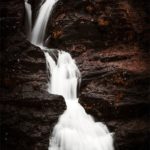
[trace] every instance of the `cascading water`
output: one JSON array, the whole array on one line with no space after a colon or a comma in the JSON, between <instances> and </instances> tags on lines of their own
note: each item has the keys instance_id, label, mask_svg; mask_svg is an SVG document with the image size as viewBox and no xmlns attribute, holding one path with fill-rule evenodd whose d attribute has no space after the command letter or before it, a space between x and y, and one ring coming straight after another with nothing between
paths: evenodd
<instances>
[{"instance_id":1,"label":"cascading water","mask_svg":"<svg viewBox=\"0 0 150 150\"><path fill-rule=\"evenodd\" d=\"M45 54L46 58L51 76L50 83L49 81L49 86L48 90L50 93L62 95L66 100L76 99L77 97L77 88L78 80L80 77L80 73L74 61L69 54L63 51L59 51L58 56L58 58L57 65L53 59L52 60L48 53Z\"/></svg>"},{"instance_id":2,"label":"cascading water","mask_svg":"<svg viewBox=\"0 0 150 150\"><path fill-rule=\"evenodd\" d=\"M46 0L41 7L39 11L39 13L36 20L35 24L33 28L31 38L31 42L36 45L43 45L43 42L45 34L46 28L49 18L51 12L54 5L57 1L58 0Z\"/></svg>"},{"instance_id":3,"label":"cascading water","mask_svg":"<svg viewBox=\"0 0 150 150\"><path fill-rule=\"evenodd\" d=\"M47 63L47 67L51 76L48 85L48 91L53 94L63 95L67 106L67 110L64 113L60 118L58 122L54 128L50 141L49 150L113 150L113 140L112 135L104 124L99 122L95 122L91 116L86 113L82 106L78 103L77 92L77 86L80 79L80 73L77 66L76 66L75 62L72 58L69 53L62 51L58 51L58 59L56 63L47 51L45 55ZM46 27L49 17L51 10L52 12L53 5L57 2L54 0L46 0L41 8L32 32L31 42L36 45L44 49L43 43Z\"/></svg>"},{"instance_id":4,"label":"cascading water","mask_svg":"<svg viewBox=\"0 0 150 150\"><path fill-rule=\"evenodd\" d=\"M74 61L69 54L63 51L59 51L57 65L50 56L46 52L46 56L47 64L49 68L51 75L51 79L49 85L49 89L48 89L50 93L62 95L65 99L67 105L67 109L64 113L60 118L59 121L55 127L50 142L49 150L113 150L113 143L112 136L109 132L107 128L103 123L95 122L94 121L90 115L86 114L86 113L82 106L78 103L77 92L77 88L78 80L80 77L80 73Z\"/></svg>"},{"instance_id":5,"label":"cascading water","mask_svg":"<svg viewBox=\"0 0 150 150\"><path fill-rule=\"evenodd\" d=\"M28 2L28 0L25 0L25 4L26 14L26 24L27 36L30 41L31 32L32 28L32 13L31 6Z\"/></svg>"}]
</instances>

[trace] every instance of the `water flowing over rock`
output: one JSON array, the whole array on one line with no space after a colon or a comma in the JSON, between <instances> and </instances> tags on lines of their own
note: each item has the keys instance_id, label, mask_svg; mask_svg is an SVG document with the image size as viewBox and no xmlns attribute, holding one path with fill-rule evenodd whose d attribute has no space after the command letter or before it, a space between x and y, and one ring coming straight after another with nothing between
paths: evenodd
<instances>
[{"instance_id":1,"label":"water flowing over rock","mask_svg":"<svg viewBox=\"0 0 150 150\"><path fill-rule=\"evenodd\" d=\"M90 150L114 150L113 143L113 139L106 126L102 123L95 123L91 116L87 115L85 111L82 106L78 103L77 92L78 82L80 79L80 73L74 61L71 57L69 53L62 51L58 51L58 59L56 63L49 54L52 50L49 52L45 52L46 62L47 60L47 66L50 76L50 80L48 84L49 85L48 90L50 93L55 94L62 95L65 100L67 105L67 109L63 115L60 118L53 131L52 138L51 136L49 150L81 150L85 149ZM41 7L34 27L33 28L33 33L36 32L36 35L33 34L30 41L43 49L48 49L43 46L43 41L45 33L41 35L41 31L45 32L50 13L55 3L49 0L46 0ZM46 17L44 15L49 12ZM74 140L70 140L71 137Z\"/></svg>"},{"instance_id":2,"label":"water flowing over rock","mask_svg":"<svg viewBox=\"0 0 150 150\"><path fill-rule=\"evenodd\" d=\"M55 127L53 133L50 143L50 145L49 150L81 150L85 149L90 150L96 149L97 150L103 149L104 150L113 150L113 143L112 136L109 132L106 126L103 123L97 122L97 124L89 114L88 116L82 106L78 103L77 94L77 88L78 80L80 77L80 73L74 61L68 53L64 52L60 52L58 56L58 59L57 66L48 56L47 61L49 62L49 66L51 74L51 80L50 84L49 91L54 94L58 94L62 95L65 99L67 105L67 109L64 114L60 117L59 121Z\"/></svg>"},{"instance_id":3,"label":"water flowing over rock","mask_svg":"<svg viewBox=\"0 0 150 150\"><path fill-rule=\"evenodd\" d=\"M61 0L55 9L54 8L53 20L49 22L45 41L46 45L59 49L66 49L75 59L82 75L81 92L79 101L88 113L92 114L97 120L103 120L109 127L110 131L115 131L115 141L116 149L127 150L131 150L136 149L141 150L148 150L150 146L148 141L150 137L149 123L150 105L150 81L150 68L149 35L149 23L146 21L149 20L149 1L137 1L133 0L129 1L109 0L110 1L105 0L97 1L99 0L88 1L90 0L67 1Z\"/></svg>"},{"instance_id":4,"label":"water flowing over rock","mask_svg":"<svg viewBox=\"0 0 150 150\"><path fill-rule=\"evenodd\" d=\"M48 21L46 32L44 39L44 45L53 49L63 49L70 53L76 61L78 67L81 72L82 78L79 97L79 101L87 113L91 114L98 121L103 121L108 127L110 131L116 133L113 135L116 150L150 150L150 145L149 141L150 137L149 121L150 115L150 74L149 29L149 1L145 0L91 0L58 0ZM63 97L51 94L46 91L49 79L47 75L45 57L41 49L27 41L25 25L25 7L24 0L1 0L0 14L1 18L0 22L1 26L0 45L1 43L0 60L0 126L0 146L2 150L48 150L49 138L52 132L54 126L58 120L58 117L63 113L66 108ZM27 0L32 7L32 24L33 26L39 9L46 0ZM74 106L68 110L79 108L74 100ZM56 54L55 63L57 59L58 51L53 51ZM59 122L64 123L64 117ZM61 128L59 125L55 128Z\"/></svg>"},{"instance_id":5,"label":"water flowing over rock","mask_svg":"<svg viewBox=\"0 0 150 150\"><path fill-rule=\"evenodd\" d=\"M46 0L41 7L39 11L39 13L34 26L32 31L31 38L31 42L36 45L42 44L44 39L47 25L47 23L49 19L50 14L52 10L53 6L57 1L55 0Z\"/></svg>"},{"instance_id":6,"label":"water flowing over rock","mask_svg":"<svg viewBox=\"0 0 150 150\"><path fill-rule=\"evenodd\" d=\"M1 65L0 70L0 136L0 150L9 150L13 149L18 150L40 150L47 149L49 145L49 137L51 133L52 129L58 120L58 118L64 111L66 107L64 100L62 96L54 95L50 94L46 91L47 87L48 78L47 74L46 63L44 54L41 49L33 45L28 41L23 32L25 12L24 1L20 0L15 0L11 1L4 1L0 7L1 11L1 16L4 18L0 20L2 26L1 31L2 35L0 38L1 43L0 60Z\"/></svg>"}]
</instances>

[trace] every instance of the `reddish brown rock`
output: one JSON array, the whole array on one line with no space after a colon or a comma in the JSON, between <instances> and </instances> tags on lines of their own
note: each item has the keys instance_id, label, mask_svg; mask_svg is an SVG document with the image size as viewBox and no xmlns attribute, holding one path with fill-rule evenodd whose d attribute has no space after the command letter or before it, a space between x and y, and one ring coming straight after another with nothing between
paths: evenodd
<instances>
[{"instance_id":1,"label":"reddish brown rock","mask_svg":"<svg viewBox=\"0 0 150 150\"><path fill-rule=\"evenodd\" d=\"M102 121L106 123L111 131L115 133L114 136L116 150L149 150L150 147L149 142L150 135L149 131L150 105L150 77L149 24L149 6L148 1L132 0L92 0L94 1L86 0L60 0L57 3L53 13L49 20L45 40L45 44L50 47L66 50L76 59L78 66L82 74L82 80L80 96L80 102L84 107L86 111L94 116L97 121ZM0 79L2 84L3 95L0 96L5 100L1 101L1 108L3 116L3 135L7 138L8 133L8 141L3 145L16 149L15 141L18 141L17 146L18 149L43 149L47 149L49 132L59 116L65 108L64 102L62 97L51 95L45 92L47 79L44 56L40 49L32 45L25 40L25 36L21 33L24 17L23 1L19 0L14 0L7 9L9 13L2 14L9 17L17 16L17 20L13 19L8 19L1 20L3 25L3 33L6 33L1 40L4 46L2 55L0 55L2 66ZM31 0L32 8L34 13L33 18L35 17L37 10L40 5L40 1ZM4 12L7 8L3 8Z\"/></svg>"},{"instance_id":2,"label":"reddish brown rock","mask_svg":"<svg viewBox=\"0 0 150 150\"><path fill-rule=\"evenodd\" d=\"M150 146L149 143L149 132L148 125L149 127L150 103L150 93L149 89L150 83L150 63L149 40L148 9L148 3L145 1L122 1L106 0L98 1L100 0L87 1L89 0L81 1L62 1L62 3L55 8L53 15L53 21L48 23L50 28L47 31L47 36L57 28L61 28L63 34L56 39L52 37L48 39L46 44L51 47L63 49L71 53L76 60L79 68L82 74L82 78L80 98L80 102L84 107L86 111L94 116L97 121L104 121L109 127L111 131L115 132L114 139L115 137L115 147L119 150L132 150L137 149L148 150Z\"/></svg>"}]
</instances>

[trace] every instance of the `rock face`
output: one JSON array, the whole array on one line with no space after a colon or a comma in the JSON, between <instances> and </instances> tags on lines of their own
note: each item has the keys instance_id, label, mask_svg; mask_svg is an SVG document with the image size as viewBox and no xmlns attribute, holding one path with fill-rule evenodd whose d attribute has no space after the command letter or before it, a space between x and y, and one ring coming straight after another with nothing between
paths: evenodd
<instances>
[{"instance_id":1,"label":"rock face","mask_svg":"<svg viewBox=\"0 0 150 150\"><path fill-rule=\"evenodd\" d=\"M47 36L44 43L48 46L65 50L70 52L76 60L79 68L82 74L82 80L80 96L80 103L83 105L87 112L93 115L97 121L102 121L106 123L111 131L114 132L115 144L116 149L121 150L148 150L150 147L149 141L150 135L150 129L149 131L150 122L150 55L148 38L149 40L149 26L148 21L149 17L148 15L149 11L148 2L144 1L137 1L133 0L129 1L125 0L123 1L115 0L83 0L85 1L79 0L74 1L72 0L60 0L57 4L51 17L47 31Z\"/></svg>"},{"instance_id":2,"label":"rock face","mask_svg":"<svg viewBox=\"0 0 150 150\"><path fill-rule=\"evenodd\" d=\"M66 108L66 106L63 97L56 95L51 95L46 91L48 78L45 59L44 53L39 48L34 46L26 40L24 33L24 1L22 0L14 0L12 1L3 1L1 8L1 23L2 27L1 30L2 36L0 37L1 45L0 61L1 65L0 72L0 138L0 148L3 150L9 150L13 149L18 150L47 150L49 143L49 139L51 132L59 117L63 112Z\"/></svg>"},{"instance_id":3,"label":"rock face","mask_svg":"<svg viewBox=\"0 0 150 150\"><path fill-rule=\"evenodd\" d=\"M150 120L150 71L149 30L149 6L148 1L132 0L67 0L59 0L57 3L53 13L49 20L45 40L45 44L50 47L66 50L76 59L78 66L82 74L82 82L80 92L80 102L88 113L93 115L96 121L102 121L106 123L111 131L115 133L114 136L116 150L149 150L150 146L149 142L150 136ZM51 95L46 92L47 80L45 58L43 53L39 48L32 45L27 41L24 32L24 4L23 0L12 0L14 1L3 0L1 11L1 32L3 36L0 38L1 44L0 61L1 65L0 74L1 89L0 96L0 109L1 119L0 124L2 129L0 137L4 140L0 142L2 149L7 150L11 149L22 150L47 150L50 133L59 116L65 109L65 105L62 96ZM37 10L41 1L30 0L34 14L33 15L34 22Z\"/></svg>"},{"instance_id":4,"label":"rock face","mask_svg":"<svg viewBox=\"0 0 150 150\"><path fill-rule=\"evenodd\" d=\"M12 96L6 98L5 96L1 103L0 107L1 119L1 139L2 137L1 145L2 143L1 148L4 150L8 150L12 149L21 150L19 149L26 150L37 150L35 149L42 150L47 149L49 144L49 140L50 134L52 130L58 119L58 116L64 111L65 105L63 102L63 98L59 96L50 95L46 92L41 92L30 89L32 88L28 86L25 88L27 88L23 95L20 94L18 95L22 97L18 97L12 98ZM59 110L58 108L59 105Z\"/></svg>"}]
</instances>

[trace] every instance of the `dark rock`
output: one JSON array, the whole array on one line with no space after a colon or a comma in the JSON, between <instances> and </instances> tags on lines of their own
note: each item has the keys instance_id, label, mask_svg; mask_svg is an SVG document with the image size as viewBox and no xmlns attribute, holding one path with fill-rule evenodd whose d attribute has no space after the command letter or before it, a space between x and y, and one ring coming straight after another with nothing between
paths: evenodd
<instances>
[{"instance_id":1,"label":"dark rock","mask_svg":"<svg viewBox=\"0 0 150 150\"><path fill-rule=\"evenodd\" d=\"M149 27L148 22L149 18L148 11L149 5L147 1L140 1L130 0L132 1L96 0L91 1L87 0L83 1L80 0L76 1L60 0L61 4L56 6L48 25L46 36L46 44L47 46L66 50L71 53L76 60L79 68L82 74L82 78L80 98L79 102L82 104L86 111L94 116L97 121L102 121L106 123L111 131L114 132L115 144L116 149L121 150L130 150L137 149L148 150L150 146L149 143L149 131L148 127L149 125L148 120L150 113L150 69L149 37Z\"/></svg>"},{"instance_id":2,"label":"dark rock","mask_svg":"<svg viewBox=\"0 0 150 150\"><path fill-rule=\"evenodd\" d=\"M126 0L122 1L118 0L74 0L60 0L57 3L49 20L45 40L45 44L51 48L62 49L71 53L76 60L79 68L82 74L81 92L79 101L88 113L93 115L96 121L102 121L106 123L111 131L115 133L114 136L116 150L150 150L149 138L150 96L150 64L149 41L149 2L145 0L141 1L137 0ZM9 8L1 7L2 12L1 16L6 18L1 19L3 37L1 37L1 42L3 47L1 52L0 59L1 65L0 76L1 88L0 100L1 122L2 130L1 134L4 136L2 144L5 149L15 149L42 150L47 149L50 132L59 115L64 111L65 107L63 99L59 96L49 95L46 91L47 75L46 70L45 59L42 51L38 48L30 44L23 33L24 7L23 1L15 0L10 2L6 1ZM33 12L33 20L35 20L36 13L41 1L30 0Z\"/></svg>"},{"instance_id":3,"label":"dark rock","mask_svg":"<svg viewBox=\"0 0 150 150\"><path fill-rule=\"evenodd\" d=\"M115 145L116 149L121 150L129 150L137 149L148 150L150 146L148 141L149 137L149 132L148 125L149 127L150 107L150 87L149 89L150 81L150 72L149 68L150 64L149 53L144 53L139 50L138 46L131 46L123 45L121 46L116 46L109 49L105 49L101 51L88 50L88 51L81 54L76 58L79 67L82 72L82 82L81 87L80 102L88 113L92 115L98 121L102 121L106 123L111 131L114 132Z\"/></svg>"},{"instance_id":4,"label":"dark rock","mask_svg":"<svg viewBox=\"0 0 150 150\"><path fill-rule=\"evenodd\" d=\"M40 150L47 149L49 145L49 140L52 130L54 126L58 120L58 116L62 114L65 108L65 104L63 99L61 96L57 96L51 95L46 92L40 92L36 90L33 90L28 87L27 86L27 91L22 92L23 95L16 93L16 96L13 98L11 95L3 97L1 101L0 100L1 106L0 104L1 121L0 125L1 129L1 148L4 149L8 149L6 150L12 149L21 150L19 149L28 150L36 150L36 149Z\"/></svg>"},{"instance_id":5,"label":"dark rock","mask_svg":"<svg viewBox=\"0 0 150 150\"><path fill-rule=\"evenodd\" d=\"M16 0L12 1L6 0L2 0L1 3L1 8L0 6L1 15L0 13L1 18L0 22L1 26L1 38L5 38L6 36L10 36L11 34L17 32L15 31L23 30L24 16L24 1L22 0ZM2 42L1 44L3 44Z\"/></svg>"},{"instance_id":6,"label":"dark rock","mask_svg":"<svg viewBox=\"0 0 150 150\"><path fill-rule=\"evenodd\" d=\"M21 150L19 149L28 150L43 150L48 148L50 135L52 130L54 126L58 120L58 117L62 114L66 107L65 104L64 99L60 96L51 95L46 91L47 87L48 78L45 58L44 54L41 49L32 45L27 41L23 37L23 40L19 41L14 40L12 45L6 49L5 55L4 57L6 61L4 61L3 79L1 77L1 88L2 92L0 95L0 103L1 125L2 132L1 134L3 141L1 141L2 145L2 149L12 149Z\"/></svg>"},{"instance_id":7,"label":"dark rock","mask_svg":"<svg viewBox=\"0 0 150 150\"><path fill-rule=\"evenodd\" d=\"M149 53L144 52L136 45L116 45L116 46L99 51L93 49L89 49L76 57L77 63L82 73L82 78L80 98L80 102L88 113L92 115L98 121L102 121L106 123L111 131L114 132L115 145L116 149L121 150L132 149L141 149L148 150L150 145L148 141L149 137L149 128L148 130L149 123L148 119L150 115L150 93L149 89L150 81L150 72L149 68L150 64ZM138 123L139 125L140 119L142 123L139 130ZM143 140L141 137L142 134Z\"/></svg>"},{"instance_id":8,"label":"dark rock","mask_svg":"<svg viewBox=\"0 0 150 150\"><path fill-rule=\"evenodd\" d=\"M24 35L24 0L14 0L12 1L3 1L2 5L0 8L2 13L1 14L2 19L0 20L2 26L1 31L2 35L0 38L1 42L0 65L0 127L0 146L2 150L9 150L13 149L18 150L43 150L48 148L51 132L59 117L63 112L66 108L66 106L63 97L56 95L49 94L47 91L47 86L48 78L44 53L41 49L33 45L26 39L26 35Z\"/></svg>"},{"instance_id":9,"label":"dark rock","mask_svg":"<svg viewBox=\"0 0 150 150\"><path fill-rule=\"evenodd\" d=\"M3 61L3 66L0 90L1 89L2 93L0 93L0 108L1 120L0 127L2 131L1 134L2 139L1 144L2 149L12 149L21 150L19 149L28 150L43 150L48 148L50 135L52 130L54 126L58 120L58 117L62 114L66 107L64 99L60 96L51 95L46 91L47 87L48 78L45 58L44 54L41 49L32 45L24 38L21 40L17 40L12 41L10 45L6 50L4 54L3 59L8 61Z\"/></svg>"},{"instance_id":10,"label":"dark rock","mask_svg":"<svg viewBox=\"0 0 150 150\"><path fill-rule=\"evenodd\" d=\"M55 7L53 15L53 19L49 21L47 32L48 37L49 37L48 33L52 35L51 39L49 39L49 44L46 44L57 48L67 48L69 51L73 46L77 44L84 45L88 48L92 48L99 49L110 46L114 45L116 43L127 43L135 41L137 32L136 29L142 26L140 23L135 30L134 24L135 25L133 18L135 19L133 15L129 17L129 13L134 9L135 15L138 15L138 11L136 11L132 5L126 1L122 2L112 0L110 1L91 1L87 0L83 1L79 0L80 1L64 1L62 0L60 6L59 4ZM142 18L136 18L138 21ZM62 34L56 34L60 32ZM107 44L104 42L107 41Z\"/></svg>"},{"instance_id":11,"label":"dark rock","mask_svg":"<svg viewBox=\"0 0 150 150\"><path fill-rule=\"evenodd\" d=\"M114 131L115 142L116 150L129 150L127 149L135 150L133 149L142 150L148 150L150 147L149 141L148 140L150 137L150 132L149 128L150 122L148 121L149 119L149 117L143 117L141 118L139 120L139 118L124 120L122 117L122 120L112 121L110 121L106 122L111 131Z\"/></svg>"}]
</instances>

